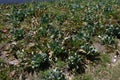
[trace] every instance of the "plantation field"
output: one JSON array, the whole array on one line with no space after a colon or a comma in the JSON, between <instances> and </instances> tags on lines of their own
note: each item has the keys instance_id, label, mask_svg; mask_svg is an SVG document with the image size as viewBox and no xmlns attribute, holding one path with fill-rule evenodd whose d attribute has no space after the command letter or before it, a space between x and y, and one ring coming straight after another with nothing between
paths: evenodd
<instances>
[{"instance_id":1,"label":"plantation field","mask_svg":"<svg viewBox=\"0 0 120 80\"><path fill-rule=\"evenodd\" d=\"M41 2L34 2L19 4L1 4L0 7L0 80L120 80L120 73L119 75L120 69L120 4L119 0L55 0L57 1Z\"/></svg>"}]
</instances>

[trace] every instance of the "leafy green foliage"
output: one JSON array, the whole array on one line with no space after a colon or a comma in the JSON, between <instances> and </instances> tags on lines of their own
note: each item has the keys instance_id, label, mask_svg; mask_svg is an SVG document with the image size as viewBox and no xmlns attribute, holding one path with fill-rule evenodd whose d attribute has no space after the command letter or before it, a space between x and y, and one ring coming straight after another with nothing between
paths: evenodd
<instances>
[{"instance_id":1,"label":"leafy green foliage","mask_svg":"<svg viewBox=\"0 0 120 80\"><path fill-rule=\"evenodd\" d=\"M67 62L69 69L79 73L84 73L85 71L85 63L84 58L80 55L76 53L72 56L69 56L68 60L67 61Z\"/></svg>"},{"instance_id":2,"label":"leafy green foliage","mask_svg":"<svg viewBox=\"0 0 120 80\"><path fill-rule=\"evenodd\" d=\"M32 8L26 9L26 6L24 4L22 9L19 9L15 6L12 7L12 11L10 17L12 23L14 27L20 26L18 25L23 21L24 21L25 18L30 17L35 15L35 11L34 7Z\"/></svg>"},{"instance_id":3,"label":"leafy green foliage","mask_svg":"<svg viewBox=\"0 0 120 80\"><path fill-rule=\"evenodd\" d=\"M44 4L37 4L37 8L43 10L47 9L47 6Z\"/></svg>"},{"instance_id":4,"label":"leafy green foliage","mask_svg":"<svg viewBox=\"0 0 120 80\"><path fill-rule=\"evenodd\" d=\"M19 10L15 9L17 10L13 11L13 13L11 17L12 17L12 19L19 21L23 21L25 16L25 12L23 10Z\"/></svg>"},{"instance_id":5,"label":"leafy green foliage","mask_svg":"<svg viewBox=\"0 0 120 80\"><path fill-rule=\"evenodd\" d=\"M19 40L23 39L25 34L25 30L24 29L14 28L15 29L11 30L11 33L13 37L15 40Z\"/></svg>"},{"instance_id":6,"label":"leafy green foliage","mask_svg":"<svg viewBox=\"0 0 120 80\"><path fill-rule=\"evenodd\" d=\"M59 7L62 7L66 5L66 1L64 0L60 0L60 2L58 4Z\"/></svg>"},{"instance_id":7,"label":"leafy green foliage","mask_svg":"<svg viewBox=\"0 0 120 80\"><path fill-rule=\"evenodd\" d=\"M65 60L68 55L68 54L67 50L63 49L65 48L61 46L59 42L54 42L56 41L50 43L50 47L53 52L53 57L55 57L59 58L63 60Z\"/></svg>"},{"instance_id":8,"label":"leafy green foliage","mask_svg":"<svg viewBox=\"0 0 120 80\"><path fill-rule=\"evenodd\" d=\"M46 37L47 36L47 32L46 28L40 27L38 30L38 36L41 37Z\"/></svg>"},{"instance_id":9,"label":"leafy green foliage","mask_svg":"<svg viewBox=\"0 0 120 80\"><path fill-rule=\"evenodd\" d=\"M17 52L16 50L16 57L20 59L21 61L24 60L26 53L23 51L18 50Z\"/></svg>"},{"instance_id":10,"label":"leafy green foliage","mask_svg":"<svg viewBox=\"0 0 120 80\"><path fill-rule=\"evenodd\" d=\"M63 72L57 69L53 69L45 73L44 74L44 75L42 79L43 80L66 80L65 75L62 73Z\"/></svg>"},{"instance_id":11,"label":"leafy green foliage","mask_svg":"<svg viewBox=\"0 0 120 80\"><path fill-rule=\"evenodd\" d=\"M69 8L70 6L70 9L77 9L81 6L78 4L70 4Z\"/></svg>"},{"instance_id":12,"label":"leafy green foliage","mask_svg":"<svg viewBox=\"0 0 120 80\"><path fill-rule=\"evenodd\" d=\"M3 80L10 79L9 75L8 77L9 71L6 69L2 69L0 72L0 78ZM7 73L7 74L6 75L6 73Z\"/></svg>"},{"instance_id":13,"label":"leafy green foliage","mask_svg":"<svg viewBox=\"0 0 120 80\"><path fill-rule=\"evenodd\" d=\"M40 20L42 22L40 23L46 24L52 22L52 21L51 17L52 19L52 14L49 14L47 13L43 15Z\"/></svg>"},{"instance_id":14,"label":"leafy green foliage","mask_svg":"<svg viewBox=\"0 0 120 80\"><path fill-rule=\"evenodd\" d=\"M67 18L67 15L63 14L61 15L59 15L56 17L60 25L62 25Z\"/></svg>"},{"instance_id":15,"label":"leafy green foliage","mask_svg":"<svg viewBox=\"0 0 120 80\"><path fill-rule=\"evenodd\" d=\"M115 40L113 36L109 35L111 36L107 35L105 35L100 39L102 40L102 44L106 45L104 44L109 45L115 44Z\"/></svg>"},{"instance_id":16,"label":"leafy green foliage","mask_svg":"<svg viewBox=\"0 0 120 80\"><path fill-rule=\"evenodd\" d=\"M3 67L5 67L5 65L4 60L0 59L0 65L1 69Z\"/></svg>"},{"instance_id":17,"label":"leafy green foliage","mask_svg":"<svg viewBox=\"0 0 120 80\"><path fill-rule=\"evenodd\" d=\"M96 49L92 46L90 44L86 44L80 47L87 53L85 54L84 54L88 60L95 62L100 60L99 56L101 55L97 52L97 49Z\"/></svg>"},{"instance_id":18,"label":"leafy green foliage","mask_svg":"<svg viewBox=\"0 0 120 80\"><path fill-rule=\"evenodd\" d=\"M109 26L108 26L106 30L106 34L108 34L110 36L114 36L118 38L120 38L120 27L117 25L111 25Z\"/></svg>"},{"instance_id":19,"label":"leafy green foliage","mask_svg":"<svg viewBox=\"0 0 120 80\"><path fill-rule=\"evenodd\" d=\"M32 60L31 65L33 69L44 69L49 66L49 58L47 54L45 53L39 53L41 54L37 54L33 56Z\"/></svg>"},{"instance_id":20,"label":"leafy green foliage","mask_svg":"<svg viewBox=\"0 0 120 80\"><path fill-rule=\"evenodd\" d=\"M77 34L77 37L81 39L86 41L90 41L91 37L91 33L90 35L87 31L83 30L81 32Z\"/></svg>"}]
</instances>

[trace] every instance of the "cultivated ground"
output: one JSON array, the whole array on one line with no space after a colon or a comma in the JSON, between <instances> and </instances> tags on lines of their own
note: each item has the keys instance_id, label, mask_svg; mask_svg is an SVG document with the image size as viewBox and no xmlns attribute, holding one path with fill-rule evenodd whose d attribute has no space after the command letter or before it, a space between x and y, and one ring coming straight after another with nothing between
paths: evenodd
<instances>
[{"instance_id":1,"label":"cultivated ground","mask_svg":"<svg viewBox=\"0 0 120 80\"><path fill-rule=\"evenodd\" d=\"M41 2L33 3L35 2L30 3L18 4L8 4L0 5L0 80L120 80L120 35L120 4L119 0L58 0L60 1Z\"/></svg>"}]
</instances>

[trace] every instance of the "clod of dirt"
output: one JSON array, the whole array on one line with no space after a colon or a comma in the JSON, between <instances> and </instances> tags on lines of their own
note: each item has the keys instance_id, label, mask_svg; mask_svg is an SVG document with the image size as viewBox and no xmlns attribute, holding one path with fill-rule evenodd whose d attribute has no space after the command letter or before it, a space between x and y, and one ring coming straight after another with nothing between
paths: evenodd
<instances>
[{"instance_id":1,"label":"clod of dirt","mask_svg":"<svg viewBox=\"0 0 120 80\"><path fill-rule=\"evenodd\" d=\"M8 62L10 65L14 65L15 66L19 64L21 62L16 59Z\"/></svg>"},{"instance_id":2,"label":"clod of dirt","mask_svg":"<svg viewBox=\"0 0 120 80\"><path fill-rule=\"evenodd\" d=\"M106 52L106 50L105 46L101 45L102 44L95 42L97 43L93 43L93 45L98 51L98 52L102 53L100 52Z\"/></svg>"}]
</instances>

